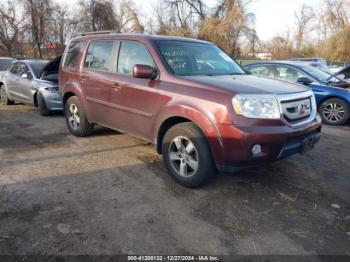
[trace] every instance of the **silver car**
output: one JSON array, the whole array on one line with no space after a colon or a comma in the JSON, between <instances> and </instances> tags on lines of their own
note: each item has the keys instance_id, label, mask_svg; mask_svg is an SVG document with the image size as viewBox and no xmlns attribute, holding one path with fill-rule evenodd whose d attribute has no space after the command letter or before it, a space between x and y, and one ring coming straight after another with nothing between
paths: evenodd
<instances>
[{"instance_id":1,"label":"silver car","mask_svg":"<svg viewBox=\"0 0 350 262\"><path fill-rule=\"evenodd\" d=\"M14 63L5 73L2 78L2 84L0 87L0 92L1 102L7 105L12 104L15 102L19 102L33 105L39 108L39 113L42 115L49 115L53 111L62 110L62 105L60 95L58 92L58 70L60 61L60 57L58 57L49 62L46 60L24 60Z\"/></svg>"},{"instance_id":2,"label":"silver car","mask_svg":"<svg viewBox=\"0 0 350 262\"><path fill-rule=\"evenodd\" d=\"M15 62L16 62L16 59L9 57L0 57L0 84L1 86L2 76L11 65Z\"/></svg>"}]
</instances>

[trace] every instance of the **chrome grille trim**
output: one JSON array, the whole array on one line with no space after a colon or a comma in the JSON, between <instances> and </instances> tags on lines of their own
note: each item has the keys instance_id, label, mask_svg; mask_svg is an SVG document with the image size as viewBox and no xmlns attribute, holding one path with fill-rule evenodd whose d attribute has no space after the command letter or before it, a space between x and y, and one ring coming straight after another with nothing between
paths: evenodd
<instances>
[{"instance_id":1,"label":"chrome grille trim","mask_svg":"<svg viewBox=\"0 0 350 262\"><path fill-rule=\"evenodd\" d=\"M312 91L305 91L307 92L294 93L290 94L276 95L280 109L281 117L282 117L288 122L290 126L295 127L301 126L313 121L316 117L317 113L317 108L316 101L314 95ZM298 101L299 100L299 105L301 101L304 101L309 99L311 108L310 109L310 113L305 115L304 117L302 116L299 118L298 116L288 117L291 114L285 113L286 109L285 105L287 104L292 105L297 105L298 103L294 103ZM300 119L300 121L297 120ZM292 121L295 120L295 122Z\"/></svg>"}]
</instances>

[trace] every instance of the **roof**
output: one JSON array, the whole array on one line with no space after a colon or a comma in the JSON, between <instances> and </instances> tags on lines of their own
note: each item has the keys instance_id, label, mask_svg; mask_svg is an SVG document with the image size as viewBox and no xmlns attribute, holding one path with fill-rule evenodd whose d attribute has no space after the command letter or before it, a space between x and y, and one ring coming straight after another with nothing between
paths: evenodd
<instances>
[{"instance_id":1,"label":"roof","mask_svg":"<svg viewBox=\"0 0 350 262\"><path fill-rule=\"evenodd\" d=\"M17 60L15 58L9 57L0 57L1 60Z\"/></svg>"},{"instance_id":2,"label":"roof","mask_svg":"<svg viewBox=\"0 0 350 262\"><path fill-rule=\"evenodd\" d=\"M88 39L86 40L95 39L109 39L113 38L118 39L122 39L124 38L130 40L134 39L135 40L148 40L153 41L158 40L179 41L197 42L200 43L209 43L209 42L197 39L183 37L173 36L154 35L138 34L127 34L113 33L99 34L98 32L95 34L90 33L87 35L78 36L72 40L79 40Z\"/></svg>"},{"instance_id":3,"label":"roof","mask_svg":"<svg viewBox=\"0 0 350 262\"><path fill-rule=\"evenodd\" d=\"M28 59L24 60L20 60L17 62L23 62L29 64L44 63L50 62L48 61L50 60L38 59Z\"/></svg>"},{"instance_id":4,"label":"roof","mask_svg":"<svg viewBox=\"0 0 350 262\"><path fill-rule=\"evenodd\" d=\"M288 60L293 61L309 61L313 62L311 61L316 62L322 60L326 60L323 58L314 57L311 57L307 58L292 58Z\"/></svg>"}]
</instances>

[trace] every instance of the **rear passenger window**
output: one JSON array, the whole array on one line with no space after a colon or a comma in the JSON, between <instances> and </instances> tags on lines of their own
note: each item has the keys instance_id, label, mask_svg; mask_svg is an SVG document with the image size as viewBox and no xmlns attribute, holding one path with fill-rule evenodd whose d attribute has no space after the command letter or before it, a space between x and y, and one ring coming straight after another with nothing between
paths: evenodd
<instances>
[{"instance_id":1,"label":"rear passenger window","mask_svg":"<svg viewBox=\"0 0 350 262\"><path fill-rule=\"evenodd\" d=\"M76 65L77 60L81 49L83 45L83 43L81 42L72 42L70 45L68 50L66 56L64 64L64 67L75 67Z\"/></svg>"},{"instance_id":2,"label":"rear passenger window","mask_svg":"<svg viewBox=\"0 0 350 262\"><path fill-rule=\"evenodd\" d=\"M88 68L100 70L109 71L111 67L112 63L112 57L114 42L112 41L95 41L89 46L84 65L87 69Z\"/></svg>"},{"instance_id":3,"label":"rear passenger window","mask_svg":"<svg viewBox=\"0 0 350 262\"><path fill-rule=\"evenodd\" d=\"M138 64L147 65L154 67L154 61L147 48L141 43L133 41L122 41L119 54L117 72L124 74L131 75L133 70L134 65Z\"/></svg>"},{"instance_id":4,"label":"rear passenger window","mask_svg":"<svg viewBox=\"0 0 350 262\"><path fill-rule=\"evenodd\" d=\"M258 75L272 77L273 79L274 75L273 67L268 65L264 65L262 66L258 66L250 68L249 71L250 72L253 74Z\"/></svg>"}]
</instances>

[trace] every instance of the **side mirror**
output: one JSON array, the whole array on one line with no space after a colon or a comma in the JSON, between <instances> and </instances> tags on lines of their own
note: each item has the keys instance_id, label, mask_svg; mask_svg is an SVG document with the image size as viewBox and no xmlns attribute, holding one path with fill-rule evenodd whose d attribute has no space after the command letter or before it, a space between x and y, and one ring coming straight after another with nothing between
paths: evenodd
<instances>
[{"instance_id":1,"label":"side mirror","mask_svg":"<svg viewBox=\"0 0 350 262\"><path fill-rule=\"evenodd\" d=\"M307 86L311 84L313 81L310 79L306 77L300 77L297 79L297 83L299 83Z\"/></svg>"},{"instance_id":2,"label":"side mirror","mask_svg":"<svg viewBox=\"0 0 350 262\"><path fill-rule=\"evenodd\" d=\"M31 80L33 77L31 73L24 73L20 76L23 78Z\"/></svg>"},{"instance_id":3,"label":"side mirror","mask_svg":"<svg viewBox=\"0 0 350 262\"><path fill-rule=\"evenodd\" d=\"M152 67L148 65L136 64L133 68L133 77L138 78L148 79L152 79L152 80L156 78L157 76L157 71Z\"/></svg>"}]
</instances>

